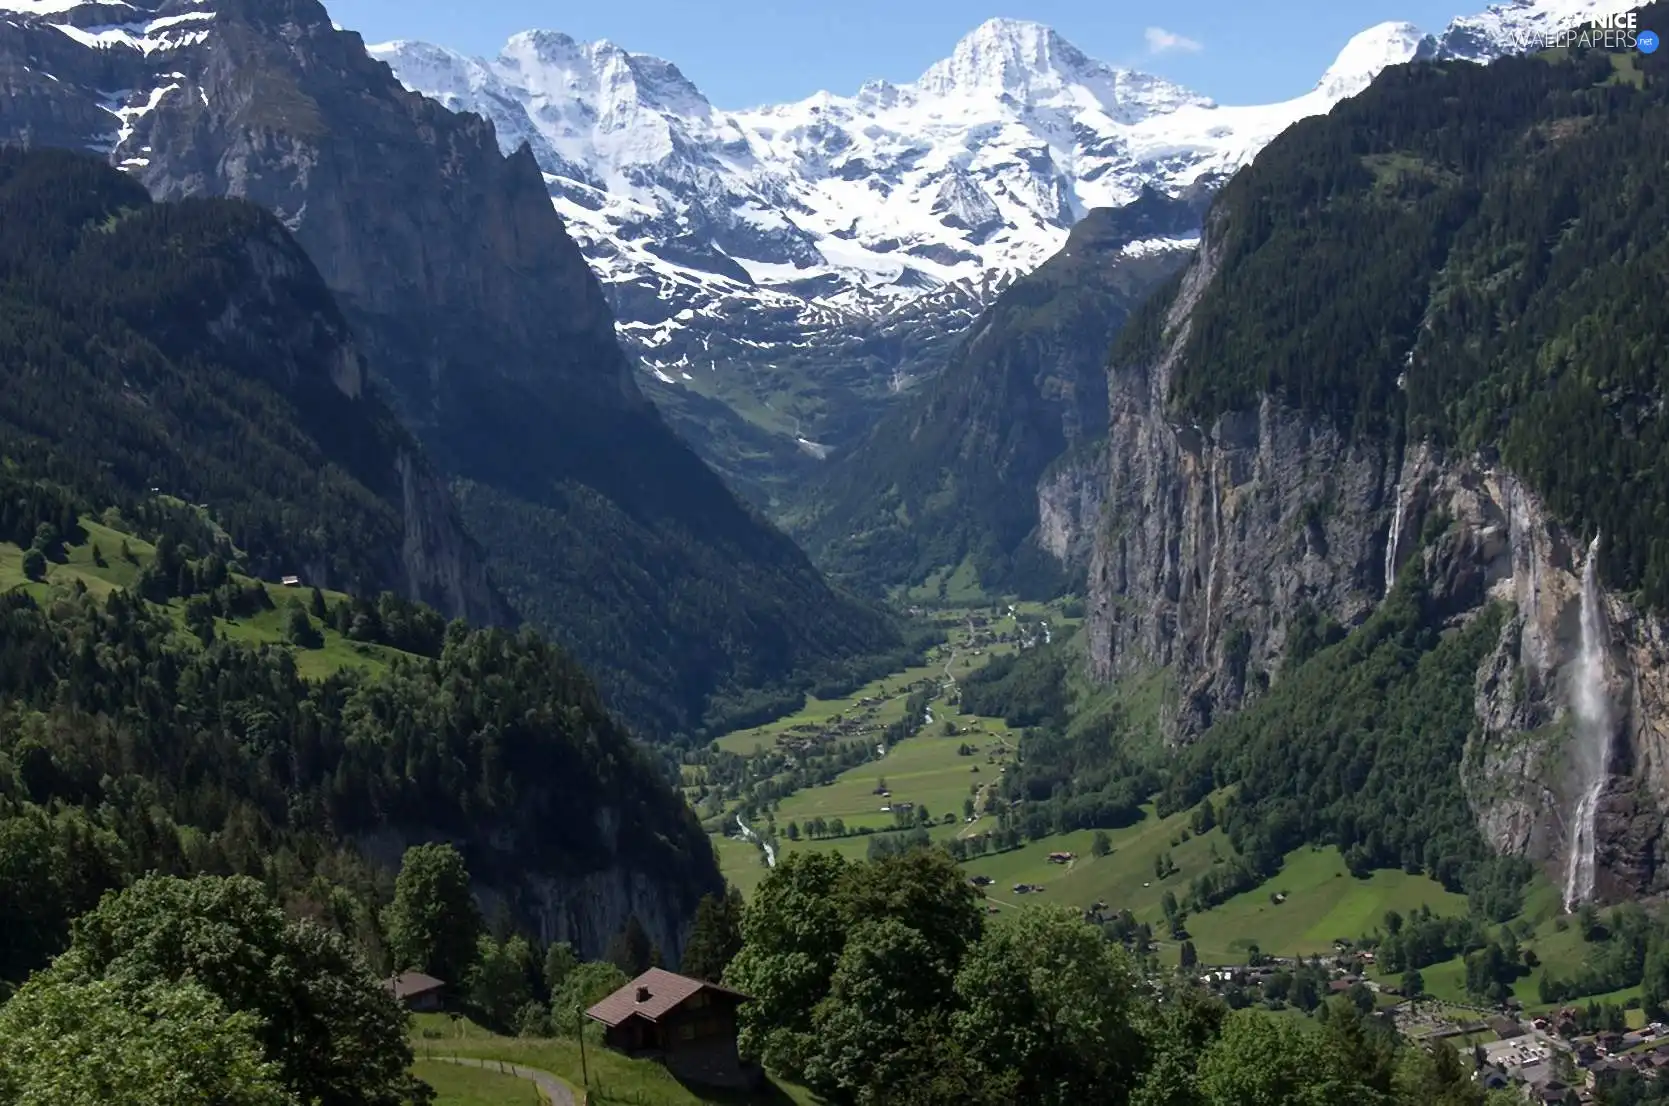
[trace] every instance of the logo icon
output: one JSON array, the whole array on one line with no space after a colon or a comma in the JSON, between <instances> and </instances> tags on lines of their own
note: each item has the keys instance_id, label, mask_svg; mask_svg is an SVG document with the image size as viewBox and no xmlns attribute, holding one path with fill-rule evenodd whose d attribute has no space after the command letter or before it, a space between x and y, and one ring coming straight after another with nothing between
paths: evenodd
<instances>
[{"instance_id":1,"label":"logo icon","mask_svg":"<svg viewBox=\"0 0 1669 1106\"><path fill-rule=\"evenodd\" d=\"M1637 47L1642 54L1653 54L1659 47L1659 37L1656 32L1648 30L1639 33L1637 37Z\"/></svg>"}]
</instances>

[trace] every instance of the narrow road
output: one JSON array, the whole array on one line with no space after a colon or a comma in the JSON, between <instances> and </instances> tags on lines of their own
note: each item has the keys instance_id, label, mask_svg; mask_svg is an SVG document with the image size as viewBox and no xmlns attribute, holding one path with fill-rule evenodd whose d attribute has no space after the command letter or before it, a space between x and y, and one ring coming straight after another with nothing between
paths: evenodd
<instances>
[{"instance_id":1,"label":"narrow road","mask_svg":"<svg viewBox=\"0 0 1669 1106\"><path fill-rule=\"evenodd\" d=\"M476 1067L502 1072L533 1082L550 1106L578 1106L574 1091L562 1078L548 1072L502 1061L450 1056L421 1056L424 1060Z\"/></svg>"}]
</instances>

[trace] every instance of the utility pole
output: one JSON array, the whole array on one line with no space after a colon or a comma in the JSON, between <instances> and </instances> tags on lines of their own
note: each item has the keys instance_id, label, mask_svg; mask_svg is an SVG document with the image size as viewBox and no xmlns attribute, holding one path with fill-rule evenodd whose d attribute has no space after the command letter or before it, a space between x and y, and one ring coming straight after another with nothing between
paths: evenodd
<instances>
[{"instance_id":1,"label":"utility pole","mask_svg":"<svg viewBox=\"0 0 1669 1106\"><path fill-rule=\"evenodd\" d=\"M582 1063L582 1080L584 1101L589 1102L589 1080L584 1041L585 1020L583 1010L577 1003L575 1008L577 1019L579 1044Z\"/></svg>"}]
</instances>

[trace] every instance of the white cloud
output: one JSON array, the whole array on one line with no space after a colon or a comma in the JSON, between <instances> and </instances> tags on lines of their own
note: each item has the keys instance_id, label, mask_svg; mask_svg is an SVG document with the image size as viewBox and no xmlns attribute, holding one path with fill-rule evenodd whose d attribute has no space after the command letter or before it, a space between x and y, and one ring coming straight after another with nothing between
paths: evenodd
<instances>
[{"instance_id":1,"label":"white cloud","mask_svg":"<svg viewBox=\"0 0 1669 1106\"><path fill-rule=\"evenodd\" d=\"M1201 51L1204 47L1201 42L1158 27L1149 27L1144 31L1149 54L1160 54L1176 52L1193 53Z\"/></svg>"}]
</instances>

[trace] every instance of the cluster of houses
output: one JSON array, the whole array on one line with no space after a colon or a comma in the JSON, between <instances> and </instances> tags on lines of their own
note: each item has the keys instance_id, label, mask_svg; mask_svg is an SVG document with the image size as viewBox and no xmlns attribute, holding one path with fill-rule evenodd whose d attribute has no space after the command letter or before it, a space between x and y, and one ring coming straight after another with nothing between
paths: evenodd
<instances>
[{"instance_id":1,"label":"cluster of houses","mask_svg":"<svg viewBox=\"0 0 1669 1106\"><path fill-rule=\"evenodd\" d=\"M1497 1016L1487 1023L1499 1039L1474 1050L1478 1067L1476 1078L1490 1089L1518 1086L1535 1102L1559 1105L1590 1103L1608 1081L1630 1071L1654 1079L1669 1069L1669 1045L1664 1024L1654 1023L1638 1030L1605 1032L1579 1038L1576 1009L1567 1007L1550 1016L1535 1017L1526 1025L1514 1016ZM1570 1064L1559 1064L1560 1053L1569 1057ZM1572 1067L1577 1074L1573 1080L1568 1071Z\"/></svg>"},{"instance_id":2,"label":"cluster of houses","mask_svg":"<svg viewBox=\"0 0 1669 1106\"><path fill-rule=\"evenodd\" d=\"M876 697L866 697L857 703L858 712L854 715L840 714L821 722L801 723L778 735L775 740L777 747L786 752L809 753L824 745L878 731L880 727L873 719L884 699Z\"/></svg>"}]
</instances>

